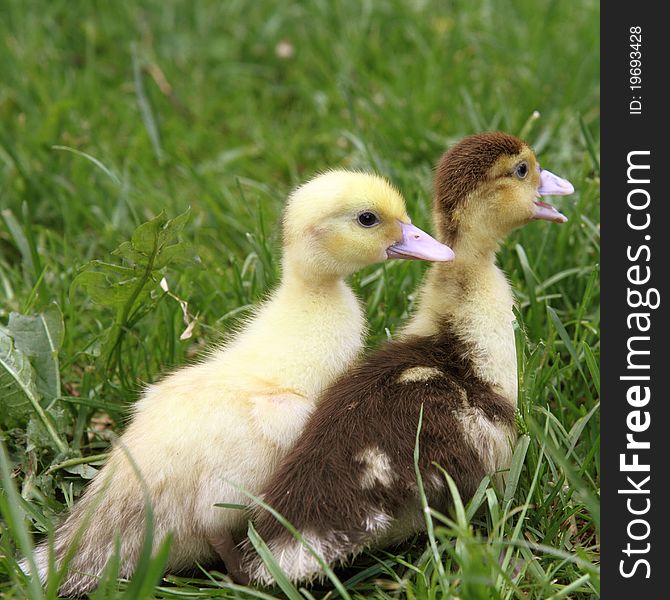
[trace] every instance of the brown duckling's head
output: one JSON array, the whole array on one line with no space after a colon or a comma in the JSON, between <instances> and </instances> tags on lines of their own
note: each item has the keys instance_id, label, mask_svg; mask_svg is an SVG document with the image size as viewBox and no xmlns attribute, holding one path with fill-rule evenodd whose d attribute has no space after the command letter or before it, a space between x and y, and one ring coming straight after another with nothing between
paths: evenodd
<instances>
[{"instance_id":1,"label":"brown duckling's head","mask_svg":"<svg viewBox=\"0 0 670 600\"><path fill-rule=\"evenodd\" d=\"M567 181L540 167L534 153L526 143L511 135L500 132L487 132L470 136L462 140L443 155L436 167L434 217L440 240L449 245L471 250L495 248L512 230L536 218L562 223L568 219L552 206L538 199L544 195L566 195L574 192L573 186Z\"/></svg>"}]
</instances>

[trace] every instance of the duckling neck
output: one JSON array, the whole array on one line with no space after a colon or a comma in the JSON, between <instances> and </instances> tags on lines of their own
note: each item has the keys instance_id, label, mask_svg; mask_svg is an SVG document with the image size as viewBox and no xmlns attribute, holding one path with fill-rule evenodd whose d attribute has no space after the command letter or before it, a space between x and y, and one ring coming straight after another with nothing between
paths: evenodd
<instances>
[{"instance_id":1,"label":"duckling neck","mask_svg":"<svg viewBox=\"0 0 670 600\"><path fill-rule=\"evenodd\" d=\"M517 369L512 310L514 302L511 288L504 274L496 265L493 251L470 254L462 253L455 249L457 258L453 262L433 264L419 293L418 309L401 334L405 335L434 336L449 330L463 341L464 349L471 361L476 374L516 406L517 396Z\"/></svg>"},{"instance_id":2,"label":"duckling neck","mask_svg":"<svg viewBox=\"0 0 670 600\"><path fill-rule=\"evenodd\" d=\"M347 287L343 277L337 273L332 273L324 272L324 269L310 269L304 264L300 263L296 265L293 261L285 260L282 264L282 278L280 288L292 290L298 290L304 293L321 295L342 288L342 286Z\"/></svg>"},{"instance_id":3,"label":"duckling neck","mask_svg":"<svg viewBox=\"0 0 670 600\"><path fill-rule=\"evenodd\" d=\"M362 347L365 331L364 313L357 298L342 277L312 277L306 272L284 265L281 283L271 296L259 309L242 334L227 346L228 350L237 353L248 374L273 387L292 391L314 401L325 386L331 383L357 356Z\"/></svg>"}]
</instances>

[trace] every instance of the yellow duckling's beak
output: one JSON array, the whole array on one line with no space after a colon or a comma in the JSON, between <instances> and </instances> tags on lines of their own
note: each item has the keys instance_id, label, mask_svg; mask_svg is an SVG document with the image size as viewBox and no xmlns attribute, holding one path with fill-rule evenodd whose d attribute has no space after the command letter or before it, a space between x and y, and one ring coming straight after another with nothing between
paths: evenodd
<instances>
[{"instance_id":1,"label":"yellow duckling's beak","mask_svg":"<svg viewBox=\"0 0 670 600\"><path fill-rule=\"evenodd\" d=\"M570 182L556 175L545 169L540 169L540 185L537 192L538 197L546 195L568 195L574 193L574 187ZM547 203L539 201L535 201L536 210L532 218L546 220L561 223L567 222L568 219L553 206Z\"/></svg>"},{"instance_id":2,"label":"yellow duckling's beak","mask_svg":"<svg viewBox=\"0 0 670 600\"><path fill-rule=\"evenodd\" d=\"M412 259L434 261L450 261L454 259L455 255L452 249L436 240L425 232L412 224L400 222L402 234L402 240L388 247L386 251L387 258L406 259Z\"/></svg>"}]
</instances>

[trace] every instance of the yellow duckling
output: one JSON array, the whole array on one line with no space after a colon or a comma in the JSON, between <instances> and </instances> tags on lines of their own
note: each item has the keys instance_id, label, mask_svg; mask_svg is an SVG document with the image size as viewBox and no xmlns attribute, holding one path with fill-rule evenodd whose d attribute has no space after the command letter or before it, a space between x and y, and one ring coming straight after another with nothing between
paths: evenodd
<instances>
[{"instance_id":1,"label":"yellow duckling","mask_svg":"<svg viewBox=\"0 0 670 600\"><path fill-rule=\"evenodd\" d=\"M401 195L380 176L335 170L321 175L295 190L289 198L283 221L282 281L277 289L233 339L197 364L178 370L147 389L135 407L133 418L105 465L55 535L56 567L60 564L82 523L88 521L59 592L64 595L81 595L92 590L114 550L115 535L121 540L121 576L132 576L143 542L145 528L143 489L148 490L155 521L155 547L171 532L172 542L167 568L174 571L221 557L235 573L234 537L247 529L244 511L214 507L215 503L245 503L245 497L233 484L258 493L301 431L321 391L351 363L362 348L365 326L361 305L343 278L363 267L391 257L451 261L454 252L411 224ZM45 542L36 549L35 560L41 581L47 577L48 549ZM144 480L141 485L127 457L132 457Z\"/></svg>"}]
</instances>

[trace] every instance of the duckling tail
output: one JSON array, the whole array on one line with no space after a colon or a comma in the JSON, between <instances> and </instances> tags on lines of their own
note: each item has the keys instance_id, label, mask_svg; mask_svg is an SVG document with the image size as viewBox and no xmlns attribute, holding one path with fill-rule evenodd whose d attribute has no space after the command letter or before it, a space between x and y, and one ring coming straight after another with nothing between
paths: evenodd
<instances>
[{"instance_id":1,"label":"duckling tail","mask_svg":"<svg viewBox=\"0 0 670 600\"><path fill-rule=\"evenodd\" d=\"M97 586L104 569L115 550L115 538L119 535L122 559L120 567L120 576L127 577L131 574L140 552L144 536L144 509L141 491L134 486L135 478L122 473L123 468L113 471L111 461L96 477L64 522L56 529L52 548L47 541L41 543L35 550L33 557L36 575L44 586L50 574L49 564L52 553L56 569L61 569L67 561L67 571L59 587L59 594L63 596L83 596ZM27 558L20 561L20 568L27 574L31 574L31 562Z\"/></svg>"}]
</instances>

